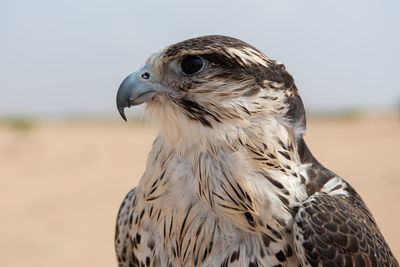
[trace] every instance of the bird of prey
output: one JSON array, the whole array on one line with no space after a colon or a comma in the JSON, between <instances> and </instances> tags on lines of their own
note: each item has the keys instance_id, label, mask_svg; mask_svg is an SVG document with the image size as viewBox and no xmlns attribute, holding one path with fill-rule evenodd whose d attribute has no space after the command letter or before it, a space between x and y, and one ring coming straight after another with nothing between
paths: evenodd
<instances>
[{"instance_id":1,"label":"bird of prey","mask_svg":"<svg viewBox=\"0 0 400 267\"><path fill-rule=\"evenodd\" d=\"M115 238L115 248L120 267L137 266L316 266L399 266L370 212L356 191L343 179L320 164L312 155L303 138L306 128L305 110L294 81L283 64L270 59L254 47L237 39L224 36L203 36L174 44L151 56L140 70L128 76L122 83L117 94L117 108L125 120L124 108L146 103L146 110L161 128L148 157L146 170L136 188L129 192L122 204L118 215Z\"/></svg>"}]
</instances>

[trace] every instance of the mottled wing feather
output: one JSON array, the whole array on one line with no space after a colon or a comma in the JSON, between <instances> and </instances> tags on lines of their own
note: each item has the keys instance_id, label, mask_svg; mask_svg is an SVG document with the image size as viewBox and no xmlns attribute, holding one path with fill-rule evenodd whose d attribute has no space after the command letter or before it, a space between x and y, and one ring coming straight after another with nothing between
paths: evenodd
<instances>
[{"instance_id":1,"label":"mottled wing feather","mask_svg":"<svg viewBox=\"0 0 400 267\"><path fill-rule=\"evenodd\" d=\"M330 195L326 193L316 193L307 200L300 208L295 218L294 229L294 240L296 252L303 266L399 266L378 228L374 220L362 201L358 196L354 197L349 197L345 195Z\"/></svg>"},{"instance_id":2,"label":"mottled wing feather","mask_svg":"<svg viewBox=\"0 0 400 267\"><path fill-rule=\"evenodd\" d=\"M124 199L121 205L118 213L116 226L115 237L115 249L118 261L120 267L136 266L133 258L135 258L131 254L133 250L133 244L131 241L130 226L129 228L130 223L129 221L133 216L133 211L135 207L136 201L136 188L135 188L129 192Z\"/></svg>"},{"instance_id":3,"label":"mottled wing feather","mask_svg":"<svg viewBox=\"0 0 400 267\"><path fill-rule=\"evenodd\" d=\"M154 242L152 239L152 231L147 231L142 227L140 230L138 226L142 218L143 214L143 210L138 209L137 204L137 197L136 188L135 188L129 192L125 198L120 208L117 219L115 238L115 248L118 261L120 267L152 266L158 266L158 258L154 257Z\"/></svg>"}]
</instances>

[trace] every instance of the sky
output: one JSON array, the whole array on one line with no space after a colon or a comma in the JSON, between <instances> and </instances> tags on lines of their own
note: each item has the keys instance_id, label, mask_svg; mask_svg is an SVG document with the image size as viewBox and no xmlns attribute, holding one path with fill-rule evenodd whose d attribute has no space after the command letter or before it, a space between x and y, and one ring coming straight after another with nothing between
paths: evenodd
<instances>
[{"instance_id":1,"label":"sky","mask_svg":"<svg viewBox=\"0 0 400 267\"><path fill-rule=\"evenodd\" d=\"M400 86L398 80L400 76L400 0L351 0L258 1L214 0L191 1L63 0L0 0L0 116L21 116L44 117L71 116L118 116L115 103L115 95L120 84L127 75L141 67L148 56L170 44L201 35L220 34L232 36L252 44L271 58L283 62L294 77L307 111L332 111L346 109L383 110L393 108L400 104Z\"/></svg>"}]
</instances>

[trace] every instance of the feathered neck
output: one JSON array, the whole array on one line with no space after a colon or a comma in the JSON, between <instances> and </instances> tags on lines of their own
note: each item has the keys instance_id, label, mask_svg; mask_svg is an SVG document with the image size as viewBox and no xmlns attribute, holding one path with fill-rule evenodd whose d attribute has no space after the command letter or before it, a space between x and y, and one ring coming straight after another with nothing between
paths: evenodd
<instances>
[{"instance_id":1,"label":"feathered neck","mask_svg":"<svg viewBox=\"0 0 400 267\"><path fill-rule=\"evenodd\" d=\"M208 151L212 154L219 149L234 151L243 146L249 146L248 143L258 143L260 150L268 150L266 153L274 154L278 149L278 145L282 150L282 144L285 149L295 147L297 142L298 136L302 136L303 129L298 130L293 127L280 116L265 114L260 114L242 119L234 119L224 122L214 124L210 127L205 126L198 122L189 119L177 109L173 108L167 103L159 103L156 108L150 106L147 110L158 125L160 129L160 134L165 141L166 145L170 147L179 155L183 155ZM266 149L263 144L268 144L268 148Z\"/></svg>"}]
</instances>

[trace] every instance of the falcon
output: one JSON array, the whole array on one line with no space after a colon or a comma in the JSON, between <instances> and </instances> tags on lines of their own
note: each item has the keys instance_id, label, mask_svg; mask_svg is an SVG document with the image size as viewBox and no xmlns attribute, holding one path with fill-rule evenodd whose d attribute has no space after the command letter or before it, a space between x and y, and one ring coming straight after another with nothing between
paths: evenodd
<instances>
[{"instance_id":1,"label":"falcon","mask_svg":"<svg viewBox=\"0 0 400 267\"><path fill-rule=\"evenodd\" d=\"M151 56L142 68L128 76L121 84L116 99L118 110L125 120L124 108L146 103L146 112L154 119L160 130L148 157L146 169L137 187L127 194L118 213L115 237L115 249L120 267L137 266L315 266L399 266L370 212L356 191L343 179L323 166L313 157L304 140L306 121L304 107L293 79L283 64L270 59L251 45L234 38L223 36L203 36L174 44Z\"/></svg>"}]
</instances>

